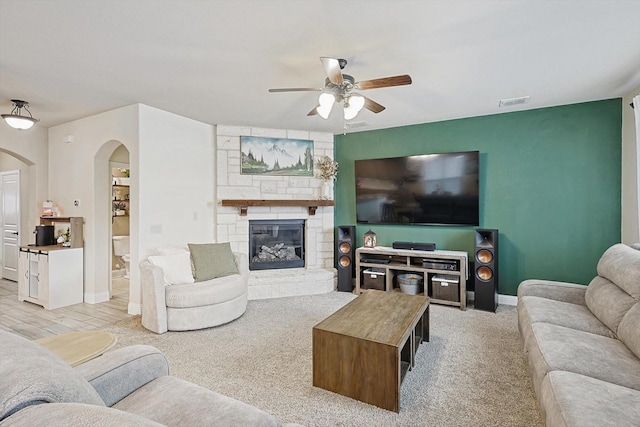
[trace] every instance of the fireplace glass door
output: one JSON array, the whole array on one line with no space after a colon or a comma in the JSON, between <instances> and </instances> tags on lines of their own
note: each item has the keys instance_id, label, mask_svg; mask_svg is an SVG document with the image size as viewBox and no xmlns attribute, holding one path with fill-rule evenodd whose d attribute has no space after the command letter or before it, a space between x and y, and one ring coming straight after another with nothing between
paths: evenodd
<instances>
[{"instance_id":1,"label":"fireplace glass door","mask_svg":"<svg viewBox=\"0 0 640 427\"><path fill-rule=\"evenodd\" d=\"M304 252L304 220L251 220L249 224L249 258L250 270L257 270L305 267Z\"/></svg>"}]
</instances>

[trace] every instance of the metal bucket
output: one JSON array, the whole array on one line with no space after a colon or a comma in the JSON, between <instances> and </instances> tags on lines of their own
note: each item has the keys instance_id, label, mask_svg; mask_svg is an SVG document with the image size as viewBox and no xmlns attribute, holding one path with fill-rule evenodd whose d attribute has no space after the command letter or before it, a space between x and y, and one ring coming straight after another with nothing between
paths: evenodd
<instances>
[{"instance_id":1,"label":"metal bucket","mask_svg":"<svg viewBox=\"0 0 640 427\"><path fill-rule=\"evenodd\" d=\"M416 274L398 274L397 278L400 288L403 293L415 295L419 293L419 289L421 284L423 280L423 276Z\"/></svg>"}]
</instances>

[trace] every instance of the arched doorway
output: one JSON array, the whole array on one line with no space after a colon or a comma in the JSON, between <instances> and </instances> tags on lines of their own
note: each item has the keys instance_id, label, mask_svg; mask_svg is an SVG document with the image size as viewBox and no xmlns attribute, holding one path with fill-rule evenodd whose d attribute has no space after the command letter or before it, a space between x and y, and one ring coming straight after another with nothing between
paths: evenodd
<instances>
[{"instance_id":1,"label":"arched doorway","mask_svg":"<svg viewBox=\"0 0 640 427\"><path fill-rule=\"evenodd\" d=\"M126 200L126 194L133 194L128 191L120 192L119 196L115 194L113 168L117 170L117 175L125 175L119 169L130 169L129 164L135 169L134 162L131 158L131 150L125 143L117 140L111 140L106 142L99 148L94 157L94 193L93 220L88 226L91 230L94 241L93 250L94 259L93 270L90 274L92 281L86 281L85 287L93 286L92 292L100 297L101 301L120 299L122 310L131 314L139 314L139 304L135 296L139 291L135 281L137 276L134 271L133 280L129 279L127 283L120 283L120 279L124 279L124 260L114 255L113 236L129 232L130 240L130 246L136 247L136 216L127 216L129 229L124 224L115 224L115 197ZM127 214L133 209L129 202L126 210ZM134 266L136 257L132 256L133 260L130 264ZM113 285L116 278L117 290Z\"/></svg>"},{"instance_id":2,"label":"arched doorway","mask_svg":"<svg viewBox=\"0 0 640 427\"><path fill-rule=\"evenodd\" d=\"M113 152L109 160L111 191L111 272L110 295L111 299L122 299L128 303L130 288L129 284L130 256L130 180L130 161L129 152L124 145L119 145Z\"/></svg>"}]
</instances>

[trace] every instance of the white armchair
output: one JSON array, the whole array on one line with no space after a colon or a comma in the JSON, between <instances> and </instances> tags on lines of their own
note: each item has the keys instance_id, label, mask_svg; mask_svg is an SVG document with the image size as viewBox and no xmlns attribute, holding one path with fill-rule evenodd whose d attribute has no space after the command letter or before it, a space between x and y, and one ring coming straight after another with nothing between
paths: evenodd
<instances>
[{"instance_id":1,"label":"white armchair","mask_svg":"<svg viewBox=\"0 0 640 427\"><path fill-rule=\"evenodd\" d=\"M234 320L242 315L246 311L247 301L249 268L247 254L234 252L233 257L239 273L193 283L167 284L167 273L162 267L155 265L147 259L140 262L142 297L142 326L161 335L168 330L175 331L181 331L201 329L220 325ZM215 258L210 261L216 263Z\"/></svg>"}]
</instances>

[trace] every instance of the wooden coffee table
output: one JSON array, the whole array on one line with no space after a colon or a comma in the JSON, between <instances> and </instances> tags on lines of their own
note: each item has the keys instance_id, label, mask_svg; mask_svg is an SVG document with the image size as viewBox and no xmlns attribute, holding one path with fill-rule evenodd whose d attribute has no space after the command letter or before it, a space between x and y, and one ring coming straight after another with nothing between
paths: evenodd
<instances>
[{"instance_id":1,"label":"wooden coffee table","mask_svg":"<svg viewBox=\"0 0 640 427\"><path fill-rule=\"evenodd\" d=\"M72 366L76 366L100 355L115 345L117 339L112 333L103 331L80 331L51 336L33 341L50 350Z\"/></svg>"},{"instance_id":2,"label":"wooden coffee table","mask_svg":"<svg viewBox=\"0 0 640 427\"><path fill-rule=\"evenodd\" d=\"M415 364L414 357L418 346L424 340L429 342L429 298L421 295L409 295L398 292L389 292L374 290L367 290L357 298L315 326L312 331L313 349L313 385L334 392L392 411L399 412L400 406L400 385L406 373Z\"/></svg>"}]
</instances>

